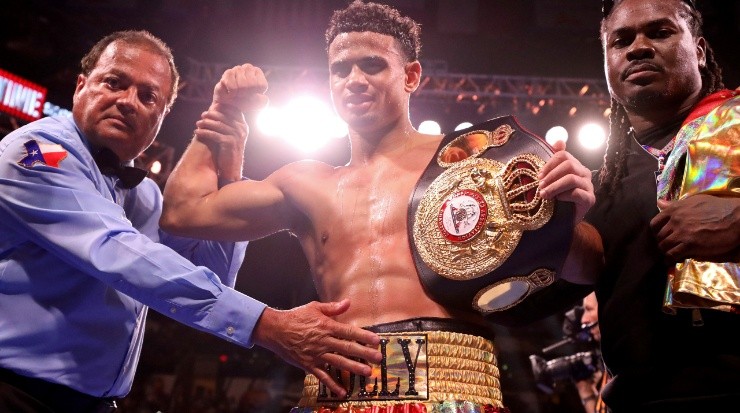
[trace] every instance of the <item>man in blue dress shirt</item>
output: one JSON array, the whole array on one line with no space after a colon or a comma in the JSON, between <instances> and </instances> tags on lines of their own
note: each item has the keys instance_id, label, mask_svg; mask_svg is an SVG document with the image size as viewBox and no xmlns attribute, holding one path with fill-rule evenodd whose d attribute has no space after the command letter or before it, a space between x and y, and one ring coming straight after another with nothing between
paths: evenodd
<instances>
[{"instance_id":1,"label":"man in blue dress shirt","mask_svg":"<svg viewBox=\"0 0 740 413\"><path fill-rule=\"evenodd\" d=\"M345 312L350 302L316 303L280 312L234 290L235 277L244 256L246 243L215 243L174 237L159 230L162 199L158 186L129 164L153 142L175 98L179 78L170 50L161 40L144 31L126 31L104 37L83 59L74 94L72 118L45 118L18 129L0 140L0 412L99 412L115 410L115 399L125 396L131 388L142 342L148 306L178 321L247 348L256 344L270 349L290 363L317 375L338 394L343 390L322 369L326 363L369 376L369 367L351 358L380 361L380 353L362 344L377 346L379 338L372 333L333 321L330 317Z\"/></svg>"}]
</instances>

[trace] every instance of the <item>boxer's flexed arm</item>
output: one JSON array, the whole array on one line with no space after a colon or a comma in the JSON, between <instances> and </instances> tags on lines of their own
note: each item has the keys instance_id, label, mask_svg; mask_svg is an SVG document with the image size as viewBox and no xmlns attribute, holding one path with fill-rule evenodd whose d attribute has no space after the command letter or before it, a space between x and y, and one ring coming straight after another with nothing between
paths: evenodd
<instances>
[{"instance_id":1,"label":"boxer's flexed arm","mask_svg":"<svg viewBox=\"0 0 740 413\"><path fill-rule=\"evenodd\" d=\"M267 105L268 99L265 93L267 89L267 81L261 69L249 64L244 64L225 71L220 80L214 88L213 100L207 112L203 113L201 118L196 124L195 137L198 141L207 145L213 154L221 183L236 181L241 179L244 148L249 130L243 114L254 112L263 108Z\"/></svg>"},{"instance_id":2,"label":"boxer's flexed arm","mask_svg":"<svg viewBox=\"0 0 740 413\"><path fill-rule=\"evenodd\" d=\"M164 192L164 208L160 223L163 229L178 235L219 240L246 240L259 238L287 227L292 211L275 181L280 173L263 181L241 181L244 148L249 129L243 114L264 107L267 102L265 94L267 82L261 69L248 64L227 69L214 89L213 102L197 123L193 139L168 179Z\"/></svg>"}]
</instances>

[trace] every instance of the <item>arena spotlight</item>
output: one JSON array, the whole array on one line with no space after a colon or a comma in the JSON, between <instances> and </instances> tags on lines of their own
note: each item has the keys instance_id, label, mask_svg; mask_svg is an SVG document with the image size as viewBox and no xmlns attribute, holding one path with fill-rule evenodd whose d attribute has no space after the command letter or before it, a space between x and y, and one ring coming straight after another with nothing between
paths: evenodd
<instances>
[{"instance_id":1,"label":"arena spotlight","mask_svg":"<svg viewBox=\"0 0 740 413\"><path fill-rule=\"evenodd\" d=\"M162 164L161 162L157 160L152 163L149 170L150 170L150 172L154 174L158 174L161 172L162 168Z\"/></svg>"},{"instance_id":2,"label":"arena spotlight","mask_svg":"<svg viewBox=\"0 0 740 413\"><path fill-rule=\"evenodd\" d=\"M267 107L257 115L257 126L260 131L267 136L279 138L305 153L311 153L325 146L329 140L344 137L348 134L347 126L330 108L324 101L310 96L296 97L283 107Z\"/></svg>"},{"instance_id":3,"label":"arena spotlight","mask_svg":"<svg viewBox=\"0 0 740 413\"><path fill-rule=\"evenodd\" d=\"M594 150L599 148L606 142L606 134L604 129L601 125L594 123L588 123L581 128L578 135L578 141L585 149Z\"/></svg>"},{"instance_id":4,"label":"arena spotlight","mask_svg":"<svg viewBox=\"0 0 740 413\"><path fill-rule=\"evenodd\" d=\"M474 125L473 124L469 122L462 122L456 126L454 130L457 131L465 129L470 127Z\"/></svg>"},{"instance_id":5,"label":"arena spotlight","mask_svg":"<svg viewBox=\"0 0 740 413\"><path fill-rule=\"evenodd\" d=\"M547 131L545 137L546 142L551 145L555 145L555 142L560 141L567 142L568 138L568 131L562 126L554 126Z\"/></svg>"},{"instance_id":6,"label":"arena spotlight","mask_svg":"<svg viewBox=\"0 0 740 413\"><path fill-rule=\"evenodd\" d=\"M263 135L271 137L276 137L281 135L282 131L283 122L281 122L282 112L281 110L273 106L268 106L259 112L256 118L256 125L258 129Z\"/></svg>"},{"instance_id":7,"label":"arena spotlight","mask_svg":"<svg viewBox=\"0 0 740 413\"><path fill-rule=\"evenodd\" d=\"M430 120L426 120L421 122L418 128L418 130L420 133L432 135L437 135L441 133L441 127L436 121Z\"/></svg>"}]
</instances>

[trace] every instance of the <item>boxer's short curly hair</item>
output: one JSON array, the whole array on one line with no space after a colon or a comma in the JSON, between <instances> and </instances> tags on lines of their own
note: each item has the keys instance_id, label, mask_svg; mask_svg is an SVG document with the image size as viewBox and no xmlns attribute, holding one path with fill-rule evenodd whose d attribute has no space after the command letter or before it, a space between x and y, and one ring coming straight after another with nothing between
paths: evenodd
<instances>
[{"instance_id":1,"label":"boxer's short curly hair","mask_svg":"<svg viewBox=\"0 0 740 413\"><path fill-rule=\"evenodd\" d=\"M404 55L408 62L415 61L419 59L421 49L420 38L421 29L419 24L409 17L402 16L398 10L386 5L370 2L364 2L360 0L355 0L345 8L334 12L325 35L327 49L334 39L341 33L358 32L373 32L391 36L397 40Z\"/></svg>"}]
</instances>

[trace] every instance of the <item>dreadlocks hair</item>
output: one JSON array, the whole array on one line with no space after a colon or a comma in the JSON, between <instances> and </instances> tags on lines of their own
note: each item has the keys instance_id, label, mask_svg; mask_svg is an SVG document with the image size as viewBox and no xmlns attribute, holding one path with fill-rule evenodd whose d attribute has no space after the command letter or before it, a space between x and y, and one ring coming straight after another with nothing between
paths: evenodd
<instances>
[{"instance_id":1,"label":"dreadlocks hair","mask_svg":"<svg viewBox=\"0 0 740 413\"><path fill-rule=\"evenodd\" d=\"M420 40L421 26L411 18L402 16L398 10L386 5L370 2L366 3L360 0L355 0L345 8L334 12L325 35L327 51L332 41L341 33L358 32L373 32L394 37L399 44L405 58L408 63L419 59L421 47Z\"/></svg>"},{"instance_id":2,"label":"dreadlocks hair","mask_svg":"<svg viewBox=\"0 0 740 413\"><path fill-rule=\"evenodd\" d=\"M628 119L626 109L613 98L611 98L611 107L608 142L603 164L599 174L599 193L605 195L613 194L624 175L627 149L631 131L631 125ZM724 88L721 73L721 69L715 59L714 52L706 40L706 64L699 68L702 81L701 98ZM685 19L693 37L697 38L702 36L703 18L697 9L682 1L683 6L679 14ZM603 18L601 25L601 32L603 33L608 15Z\"/></svg>"}]
</instances>

